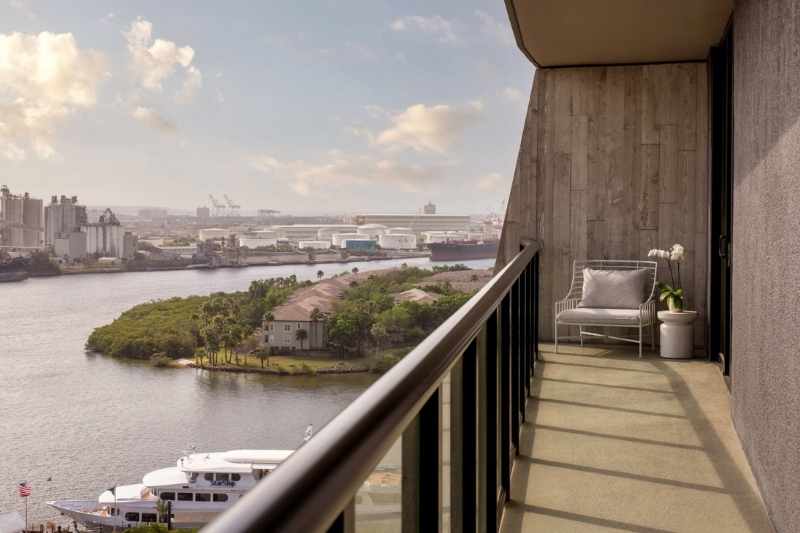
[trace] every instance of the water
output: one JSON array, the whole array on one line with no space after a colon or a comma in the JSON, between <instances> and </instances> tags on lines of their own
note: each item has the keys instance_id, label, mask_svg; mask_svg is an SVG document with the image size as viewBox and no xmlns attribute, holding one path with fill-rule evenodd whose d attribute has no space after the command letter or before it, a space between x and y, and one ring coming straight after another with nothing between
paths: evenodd
<instances>
[{"instance_id":1,"label":"water","mask_svg":"<svg viewBox=\"0 0 800 533\"><path fill-rule=\"evenodd\" d=\"M180 271L85 275L30 279L20 283L0 284L0 511L24 511L24 501L16 495L17 483L28 480L33 491L28 503L31 522L38 523L55 515L43 502L58 498L92 499L112 485L138 482L147 471L174 464L179 455L193 446L204 452L240 448L294 448L300 443L308 423L319 429L363 391L376 377L372 375L280 377L251 374L215 373L191 369L167 369L86 353L83 345L93 328L109 322L133 305L160 298L246 289L252 280L296 274L300 280L315 279L318 269L330 275L356 266L362 271L406 264L429 268L431 264L426 258L330 265L273 266L209 271ZM475 268L490 268L492 260L465 262Z\"/></svg>"}]
</instances>

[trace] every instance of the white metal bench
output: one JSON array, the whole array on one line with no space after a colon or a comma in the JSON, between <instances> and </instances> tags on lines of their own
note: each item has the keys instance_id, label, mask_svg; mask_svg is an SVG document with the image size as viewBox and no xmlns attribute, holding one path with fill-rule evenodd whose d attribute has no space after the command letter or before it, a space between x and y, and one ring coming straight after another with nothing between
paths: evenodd
<instances>
[{"instance_id":1,"label":"white metal bench","mask_svg":"<svg viewBox=\"0 0 800 533\"><path fill-rule=\"evenodd\" d=\"M584 336L599 337L639 344L639 357L642 357L642 331L649 325L651 346L655 348L656 302L657 262L633 260L582 260L573 262L572 282L566 298L555 302L554 336L555 340L555 351L558 352L559 334L559 325L578 327L580 342L583 347ZM641 303L637 309L612 309L577 307L583 296L583 268L598 270L627 270L646 269L647 275ZM589 327L614 327L638 329L638 339L613 336L585 330Z\"/></svg>"}]
</instances>

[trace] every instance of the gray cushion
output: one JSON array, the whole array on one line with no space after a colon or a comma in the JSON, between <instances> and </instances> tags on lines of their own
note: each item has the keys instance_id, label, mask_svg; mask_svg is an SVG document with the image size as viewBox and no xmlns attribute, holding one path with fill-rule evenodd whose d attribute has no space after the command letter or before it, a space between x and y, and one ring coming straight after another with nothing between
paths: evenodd
<instances>
[{"instance_id":1,"label":"gray cushion","mask_svg":"<svg viewBox=\"0 0 800 533\"><path fill-rule=\"evenodd\" d=\"M588 308L577 308L564 311L558 314L557 319L559 323L610 325L639 325L640 314L638 309L610 309Z\"/></svg>"},{"instance_id":2,"label":"gray cushion","mask_svg":"<svg viewBox=\"0 0 800 533\"><path fill-rule=\"evenodd\" d=\"M596 308L637 309L644 300L644 287L647 276L647 269L625 270L602 270L583 268L583 280L582 297L577 307Z\"/></svg>"}]
</instances>

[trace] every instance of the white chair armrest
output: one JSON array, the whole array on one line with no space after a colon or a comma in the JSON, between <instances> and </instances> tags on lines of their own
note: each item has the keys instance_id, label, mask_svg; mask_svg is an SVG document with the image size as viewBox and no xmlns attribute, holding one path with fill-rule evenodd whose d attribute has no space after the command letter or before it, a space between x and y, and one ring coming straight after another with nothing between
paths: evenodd
<instances>
[{"instance_id":1,"label":"white chair armrest","mask_svg":"<svg viewBox=\"0 0 800 533\"><path fill-rule=\"evenodd\" d=\"M643 325L648 325L654 323L656 315L656 303L655 299L651 297L646 301L639 306L640 316L640 323Z\"/></svg>"}]
</instances>

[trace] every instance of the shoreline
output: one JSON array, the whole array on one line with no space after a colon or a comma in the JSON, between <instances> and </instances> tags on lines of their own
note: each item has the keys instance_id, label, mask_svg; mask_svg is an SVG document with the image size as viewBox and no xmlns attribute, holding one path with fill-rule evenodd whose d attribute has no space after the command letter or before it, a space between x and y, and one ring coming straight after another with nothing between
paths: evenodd
<instances>
[{"instance_id":1,"label":"shoreline","mask_svg":"<svg viewBox=\"0 0 800 533\"><path fill-rule=\"evenodd\" d=\"M150 272L181 271L213 271L223 269L243 269L252 267L305 265L328 264L347 264L357 262L375 262L405 259L414 259L430 257L430 253L416 253L416 254L377 258L358 256L350 257L345 259L339 258L308 261L271 261L257 262L238 265L227 265L214 267L190 266L162 267L153 267L130 270L119 268L98 268L75 270L62 270L61 274L49 274L45 276L33 274L29 277L52 277L60 275L71 276L89 274L116 274Z\"/></svg>"},{"instance_id":2,"label":"shoreline","mask_svg":"<svg viewBox=\"0 0 800 533\"><path fill-rule=\"evenodd\" d=\"M243 367L231 365L223 365L211 366L190 362L187 364L176 364L171 367L176 368L189 368L201 370L237 373L263 374L283 376L301 376L330 375L346 375L351 374L374 373L369 367L362 367L307 369L300 367L290 370L284 368L258 367Z\"/></svg>"}]
</instances>

